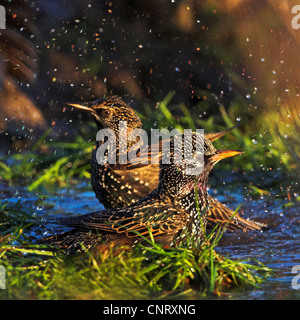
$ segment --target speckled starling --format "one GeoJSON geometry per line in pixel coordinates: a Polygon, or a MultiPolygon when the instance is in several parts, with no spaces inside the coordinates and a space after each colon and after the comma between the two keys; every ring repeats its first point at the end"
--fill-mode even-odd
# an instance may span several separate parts
{"type": "Polygon", "coordinates": [[[180,155],[182,163],[174,162],[174,137],[170,143],[171,155],[169,164],[160,164],[159,182],[156,189],[135,203],[127,207],[104,210],[80,216],[61,218],[56,221],[60,224],[74,228],[69,232],[48,238],[48,243],[64,248],[70,252],[86,250],[96,246],[97,248],[108,243],[115,243],[125,245],[133,245],[144,237],[149,238],[151,233],[157,243],[170,246],[176,245],[188,235],[198,243],[203,240],[206,224],[206,209],[210,203],[207,194],[207,184],[209,174],[215,163],[224,158],[239,154],[242,152],[227,150],[216,150],[210,141],[201,135],[194,133],[189,136],[180,135],[180,139],[183,139],[183,150],[189,141],[193,162],[186,160],[185,156],[180,155]],[[187,174],[186,170],[199,165],[199,149],[204,158],[203,169],[193,174],[187,174]],[[203,144],[203,153],[199,147],[203,144]]]}
{"type": "MultiPolygon", "coordinates": [[[[101,142],[96,142],[95,150],[93,151],[91,163],[91,182],[97,198],[107,208],[113,208],[127,206],[139,200],[157,187],[159,180],[159,168],[158,164],[151,164],[140,166],[134,166],[126,164],[122,164],[112,165],[113,164],[100,165],[96,158],[97,149],[101,144],[101,142]]],[[[128,134],[132,130],[138,128],[142,128],[142,123],[135,111],[118,96],[109,96],[109,97],[98,99],[94,101],[81,104],[67,104],[69,105],[90,112],[93,116],[99,130],[105,128],[113,129],[118,141],[119,135],[119,121],[127,121],[128,134]]],[[[237,213],[233,218],[234,212],[216,199],[208,195],[208,199],[210,204],[207,217],[208,223],[208,227],[212,228],[218,223],[223,226],[227,225],[227,230],[231,230],[242,229],[243,231],[252,230],[260,230],[267,226],[263,224],[244,219],[237,213]]],[[[206,138],[212,141],[223,136],[232,129],[228,129],[220,132],[205,134],[206,138]]]]}

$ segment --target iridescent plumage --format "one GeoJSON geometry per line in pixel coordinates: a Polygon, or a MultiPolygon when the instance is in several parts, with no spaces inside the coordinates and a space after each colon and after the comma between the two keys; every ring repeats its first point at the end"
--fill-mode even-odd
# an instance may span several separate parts
{"type": "Polygon", "coordinates": [[[127,207],[104,210],[76,217],[61,218],[56,222],[75,229],[69,232],[45,239],[44,241],[66,249],[71,252],[80,251],[99,245],[104,242],[113,242],[132,245],[145,237],[149,238],[151,233],[157,243],[161,243],[165,245],[174,245],[181,241],[188,234],[200,243],[203,238],[206,225],[206,209],[209,204],[207,197],[207,186],[208,176],[215,163],[224,157],[225,151],[219,151],[214,148],[210,141],[195,133],[190,137],[180,135],[180,139],[184,139],[183,150],[186,146],[187,140],[191,139],[191,151],[193,162],[187,161],[183,156],[180,164],[174,160],[174,139],[171,139],[171,158],[169,164],[160,163],[159,183],[156,189],[135,203],[127,207]],[[202,152],[200,146],[203,142],[204,164],[203,170],[191,175],[186,173],[187,169],[199,166],[199,152],[202,152]]]}
{"type": "MultiPolygon", "coordinates": [[[[97,198],[107,208],[113,208],[127,206],[139,200],[157,187],[159,180],[159,168],[158,164],[153,164],[134,166],[126,164],[124,165],[116,164],[118,165],[99,165],[96,158],[97,148],[102,144],[98,142],[92,156],[91,165],[91,182],[97,198]]],[[[118,140],[119,135],[119,121],[127,121],[128,134],[132,130],[138,128],[142,128],[142,123],[133,109],[118,96],[111,96],[105,98],[96,100],[85,104],[70,104],[71,106],[88,111],[92,114],[99,129],[108,128],[114,131],[118,140]]],[[[227,225],[227,230],[232,230],[241,229],[245,231],[250,230],[260,230],[267,226],[263,224],[244,219],[237,213],[233,218],[234,212],[226,206],[208,194],[208,200],[210,204],[207,215],[208,225],[211,229],[218,223],[223,226],[227,225]]],[[[220,132],[205,134],[206,138],[212,141],[223,136],[232,129],[228,129],[220,132]]],[[[156,145],[151,148],[161,150],[161,145],[156,145]]],[[[118,150],[118,141],[117,142],[117,152],[118,150]]],[[[149,154],[151,153],[151,149],[149,149],[149,154]]],[[[126,148],[130,147],[129,143],[126,148]]]]}

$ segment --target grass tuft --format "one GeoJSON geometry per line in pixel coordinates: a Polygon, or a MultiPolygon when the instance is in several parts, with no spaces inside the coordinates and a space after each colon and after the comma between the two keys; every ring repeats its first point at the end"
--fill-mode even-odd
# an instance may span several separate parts
{"type": "MultiPolygon", "coordinates": [[[[96,251],[90,251],[80,254],[69,256],[62,252],[55,252],[48,246],[35,245],[26,234],[29,234],[33,223],[32,219],[19,209],[11,212],[9,216],[5,216],[5,224],[9,223],[11,228],[7,230],[4,224],[0,225],[1,236],[0,249],[1,264],[6,268],[6,290],[0,290],[0,298],[5,299],[165,299],[180,298],[185,299],[197,296],[224,295],[230,289],[236,287],[242,288],[257,287],[272,271],[258,262],[254,264],[250,264],[249,260],[234,261],[217,253],[214,249],[223,234],[219,231],[208,235],[205,241],[199,246],[191,246],[192,240],[188,239],[178,247],[168,247],[155,243],[152,238],[130,250],[127,248],[111,247],[100,253],[96,251]],[[22,225],[14,223],[22,216],[22,225]]],[[[7,206],[2,210],[8,210],[7,206]]]]}

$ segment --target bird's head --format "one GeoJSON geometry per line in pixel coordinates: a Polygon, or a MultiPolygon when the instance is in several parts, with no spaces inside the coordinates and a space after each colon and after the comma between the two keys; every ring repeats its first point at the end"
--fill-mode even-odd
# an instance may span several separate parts
{"type": "Polygon", "coordinates": [[[163,157],[160,164],[160,184],[174,196],[188,193],[197,186],[200,191],[207,192],[208,175],[216,163],[223,159],[243,153],[238,151],[230,150],[219,150],[214,147],[212,143],[201,134],[197,133],[193,133],[186,135],[180,134],[171,139],[170,144],[170,162],[165,164],[163,162],[163,157]]]}
{"type": "Polygon", "coordinates": [[[98,130],[107,128],[112,130],[116,133],[118,133],[119,127],[119,121],[126,121],[128,130],[129,131],[136,128],[141,128],[142,124],[140,119],[133,109],[127,104],[118,96],[108,96],[108,97],[97,99],[93,101],[89,102],[81,103],[67,103],[67,105],[89,112],[93,116],[95,121],[97,125],[98,130]]]}

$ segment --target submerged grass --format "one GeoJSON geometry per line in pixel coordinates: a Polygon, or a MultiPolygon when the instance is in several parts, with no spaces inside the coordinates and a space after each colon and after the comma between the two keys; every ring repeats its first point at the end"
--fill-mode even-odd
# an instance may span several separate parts
{"type": "MultiPolygon", "coordinates": [[[[6,289],[0,291],[0,299],[152,299],[193,298],[214,295],[224,295],[231,287],[257,287],[269,273],[270,269],[258,263],[250,264],[248,260],[234,261],[215,252],[215,248],[222,234],[218,231],[216,233],[207,235],[207,240],[198,247],[189,246],[190,239],[176,248],[164,247],[151,240],[147,240],[131,250],[112,247],[101,253],[93,251],[67,257],[63,252],[55,252],[46,246],[34,245],[25,234],[31,229],[32,220],[24,211],[11,212],[9,220],[5,214],[5,221],[15,227],[14,233],[10,228],[7,233],[3,223],[0,227],[1,234],[0,249],[0,264],[6,268],[6,289]],[[14,222],[22,217],[23,224],[18,226],[14,222]]],[[[1,210],[1,220],[5,211],[10,210],[6,207],[1,210]]]]}

